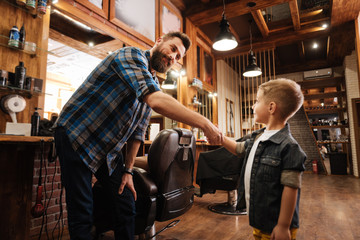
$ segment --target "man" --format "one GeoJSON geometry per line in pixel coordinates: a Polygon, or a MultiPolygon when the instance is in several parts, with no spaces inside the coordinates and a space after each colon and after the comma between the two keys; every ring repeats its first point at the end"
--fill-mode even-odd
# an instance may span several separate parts
{"type": "Polygon", "coordinates": [[[190,46],[191,42],[185,34],[178,32],[171,32],[158,39],[152,49],[145,51],[132,47],[121,48],[105,58],[88,77],[65,105],[56,123],[55,138],[56,149],[60,160],[62,176],[62,182],[65,187],[69,229],[71,239],[91,239],[92,215],[93,206],[91,181],[93,173],[107,192],[106,198],[114,210],[113,219],[116,239],[133,239],[136,192],[134,188],[132,176],[132,169],[137,152],[144,137],[151,113],[151,109],[167,117],[202,129],[210,142],[217,143],[221,141],[221,135],[218,129],[207,119],[201,115],[186,108],[173,98],[161,92],[155,71],[165,73],[178,61],[183,57],[190,46]],[[128,150],[125,160],[120,152],[126,141],[128,146],[128,150]]]}

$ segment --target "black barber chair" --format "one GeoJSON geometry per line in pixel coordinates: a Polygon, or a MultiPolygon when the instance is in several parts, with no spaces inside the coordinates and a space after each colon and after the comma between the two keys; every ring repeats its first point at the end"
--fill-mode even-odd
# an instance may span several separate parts
{"type": "MultiPolygon", "coordinates": [[[[139,235],[140,238],[151,239],[155,232],[154,221],[166,221],[177,217],[183,214],[190,209],[193,203],[194,194],[193,177],[196,141],[190,130],[177,128],[178,129],[169,129],[161,131],[154,140],[150,147],[148,155],[148,171],[142,168],[134,167],[134,183],[137,194],[135,228],[135,235],[139,235]]],[[[94,224],[97,236],[102,233],[107,231],[112,230],[110,219],[111,219],[111,209],[106,209],[106,199],[102,199],[102,189],[99,183],[95,183],[93,188],[94,202],[94,224]]]]}
{"type": "MultiPolygon", "coordinates": [[[[240,182],[240,174],[244,159],[245,158],[240,158],[234,155],[222,147],[215,150],[200,153],[198,163],[196,182],[200,187],[200,198],[203,194],[210,193],[214,193],[218,190],[223,190],[228,192],[228,198],[227,202],[213,204],[208,207],[211,211],[222,214],[233,215],[243,215],[247,214],[244,199],[238,199],[238,189],[240,182]]],[[[246,136],[237,140],[238,141],[244,141],[250,137],[246,136]]]]}

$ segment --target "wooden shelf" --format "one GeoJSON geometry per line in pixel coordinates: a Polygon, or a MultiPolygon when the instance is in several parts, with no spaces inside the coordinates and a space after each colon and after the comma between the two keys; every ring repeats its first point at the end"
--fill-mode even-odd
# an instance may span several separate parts
{"type": "Polygon", "coordinates": [[[346,97],[346,95],[345,91],[340,91],[336,92],[321,93],[317,94],[304,94],[304,100],[308,100],[321,99],[331,98],[338,97],[338,98],[342,97],[346,97]]]}
{"type": "Polygon", "coordinates": [[[322,78],[309,80],[305,80],[301,82],[297,82],[301,87],[303,89],[322,88],[323,87],[334,87],[341,86],[344,80],[345,79],[341,76],[342,77],[336,77],[322,78]]]}
{"type": "Polygon", "coordinates": [[[306,113],[308,113],[308,115],[315,114],[320,114],[333,113],[337,113],[341,112],[346,111],[346,108],[331,108],[329,109],[319,109],[305,110],[306,113]]]}
{"type": "Polygon", "coordinates": [[[333,126],[328,125],[314,126],[312,125],[309,127],[314,128],[324,129],[333,128],[347,128],[350,126],[346,125],[331,125],[333,126]]]}
{"type": "Polygon", "coordinates": [[[52,96],[52,94],[42,92],[34,91],[23,89],[18,88],[9,86],[0,86],[0,92],[6,92],[10,94],[12,93],[17,94],[24,96],[28,98],[30,98],[34,95],[47,95],[52,96]]]}
{"type": "Polygon", "coordinates": [[[346,144],[350,142],[348,141],[317,141],[318,144],[328,144],[326,143],[332,144],[336,144],[340,143],[341,144],[346,143],[346,144]]]}

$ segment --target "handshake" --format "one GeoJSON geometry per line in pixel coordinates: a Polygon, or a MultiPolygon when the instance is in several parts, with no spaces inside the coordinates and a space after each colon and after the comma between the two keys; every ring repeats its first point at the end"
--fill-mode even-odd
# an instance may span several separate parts
{"type": "Polygon", "coordinates": [[[222,144],[224,140],[224,136],[223,135],[217,126],[216,126],[209,121],[206,125],[206,126],[202,128],[207,139],[210,144],[219,145],[221,145],[222,144]]]}

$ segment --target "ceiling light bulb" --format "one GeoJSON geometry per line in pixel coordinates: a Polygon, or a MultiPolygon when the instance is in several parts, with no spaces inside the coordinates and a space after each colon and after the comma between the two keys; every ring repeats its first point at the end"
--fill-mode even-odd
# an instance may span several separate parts
{"type": "Polygon", "coordinates": [[[88,45],[89,47],[93,47],[94,45],[94,43],[93,42],[89,42],[88,45]]]}
{"type": "Polygon", "coordinates": [[[327,28],[328,26],[326,23],[322,25],[323,28],[327,28]]]}
{"type": "Polygon", "coordinates": [[[318,44],[316,43],[314,43],[313,46],[314,49],[318,48],[318,44]]]}

